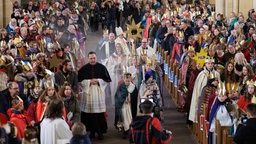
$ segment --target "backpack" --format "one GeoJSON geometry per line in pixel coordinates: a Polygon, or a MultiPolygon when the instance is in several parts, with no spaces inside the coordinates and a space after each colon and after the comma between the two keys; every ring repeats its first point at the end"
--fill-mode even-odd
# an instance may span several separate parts
{"type": "Polygon", "coordinates": [[[139,143],[137,144],[141,143],[145,144],[146,141],[146,144],[151,144],[152,140],[152,122],[154,118],[153,119],[152,117],[148,119],[145,126],[143,128],[138,130],[133,130],[132,137],[132,138],[135,144],[136,142],[136,144],[139,143]],[[147,126],[148,124],[148,127],[145,127],[147,126]]]}

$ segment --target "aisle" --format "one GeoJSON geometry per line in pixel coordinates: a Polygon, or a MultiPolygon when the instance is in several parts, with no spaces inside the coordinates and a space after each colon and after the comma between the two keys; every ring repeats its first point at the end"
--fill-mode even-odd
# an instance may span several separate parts
{"type": "MultiPolygon", "coordinates": [[[[185,123],[185,118],[184,113],[180,113],[176,111],[175,106],[171,98],[167,92],[167,91],[164,87],[164,93],[163,93],[165,104],[164,117],[165,119],[164,128],[172,131],[173,133],[173,138],[171,142],[171,144],[196,144],[196,143],[190,131],[187,127],[185,123]]],[[[114,107],[111,103],[110,97],[106,97],[107,110],[108,120],[108,132],[104,136],[105,139],[101,141],[96,139],[92,142],[95,144],[127,144],[130,142],[126,139],[122,139],[121,134],[118,133],[114,126],[114,107]]],[[[93,33],[89,32],[85,46],[86,52],[85,56],[87,56],[87,53],[92,50],[94,52],[98,42],[102,35],[102,33],[100,32],[93,33]]]]}

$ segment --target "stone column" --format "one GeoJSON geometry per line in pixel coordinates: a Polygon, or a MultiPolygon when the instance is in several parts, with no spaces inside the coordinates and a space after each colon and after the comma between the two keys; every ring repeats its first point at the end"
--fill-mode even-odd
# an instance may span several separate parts
{"type": "Polygon", "coordinates": [[[3,7],[4,3],[3,5],[3,0],[0,0],[0,28],[5,27],[3,24],[3,7]]]}
{"type": "Polygon", "coordinates": [[[253,8],[256,9],[256,1],[254,0],[253,1],[253,8]]]}
{"type": "Polygon", "coordinates": [[[242,12],[246,20],[248,17],[248,11],[253,8],[253,1],[256,1],[254,0],[249,0],[243,1],[245,0],[239,0],[239,12],[242,12]]]}
{"type": "Polygon", "coordinates": [[[233,0],[222,0],[225,1],[225,14],[223,14],[227,17],[229,17],[230,14],[233,10],[233,0]]]}
{"type": "Polygon", "coordinates": [[[239,11],[239,0],[233,0],[233,13],[234,11],[237,15],[239,11]]]}
{"type": "Polygon", "coordinates": [[[220,13],[225,14],[225,0],[216,0],[215,3],[215,8],[216,14],[220,13]]]}

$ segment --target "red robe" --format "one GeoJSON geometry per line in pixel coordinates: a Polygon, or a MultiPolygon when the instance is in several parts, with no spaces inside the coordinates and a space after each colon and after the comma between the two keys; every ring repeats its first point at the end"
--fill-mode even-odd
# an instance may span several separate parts
{"type": "Polygon", "coordinates": [[[243,96],[241,96],[237,102],[238,107],[245,112],[246,112],[246,106],[251,103],[251,100],[245,100],[244,96],[245,98],[244,94],[243,96]]]}
{"type": "Polygon", "coordinates": [[[171,58],[174,63],[179,63],[181,57],[183,52],[183,44],[181,43],[176,42],[173,47],[172,54],[171,58]]]}

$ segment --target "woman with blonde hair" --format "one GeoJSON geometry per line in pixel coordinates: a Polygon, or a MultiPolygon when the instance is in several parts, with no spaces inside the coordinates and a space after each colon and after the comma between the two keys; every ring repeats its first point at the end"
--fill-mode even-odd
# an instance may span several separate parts
{"type": "Polygon", "coordinates": [[[240,52],[239,52],[235,54],[234,61],[234,66],[235,70],[234,68],[236,74],[240,76],[242,75],[242,72],[243,66],[248,65],[249,65],[246,60],[244,54],[240,52]]]}

